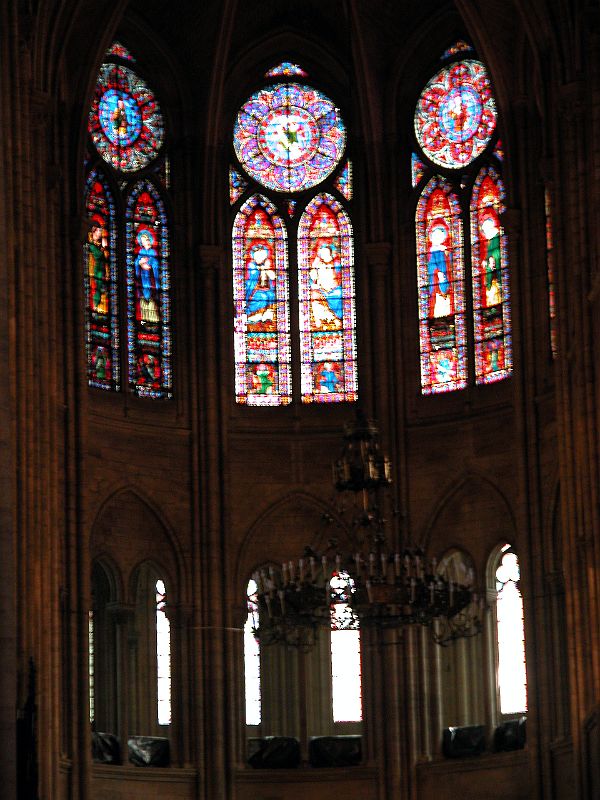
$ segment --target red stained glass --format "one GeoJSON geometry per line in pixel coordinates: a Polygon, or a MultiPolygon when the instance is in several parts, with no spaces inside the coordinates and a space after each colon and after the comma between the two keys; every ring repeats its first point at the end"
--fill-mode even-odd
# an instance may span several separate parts
{"type": "Polygon", "coordinates": [[[84,279],[86,299],[86,340],[88,377],[89,385],[97,388],[118,390],[120,381],[116,243],[115,210],[113,199],[105,178],[98,170],[93,170],[87,179],[85,204],[89,227],[84,248],[84,279]]]}
{"type": "Polygon", "coordinates": [[[448,182],[436,176],[427,184],[419,200],[416,215],[417,260],[422,392],[428,394],[465,388],[467,379],[467,365],[464,297],[464,266],[463,237],[460,205],[448,182]]]}
{"type": "Polygon", "coordinates": [[[274,206],[268,199],[260,195],[253,195],[242,207],[236,217],[233,230],[234,296],[234,330],[236,399],[238,403],[267,406],[287,404],[291,401],[291,384],[287,240],[285,227],[274,206]]]}
{"type": "Polygon", "coordinates": [[[441,167],[461,168],[469,164],[482,153],[489,142],[495,129],[497,116],[495,103],[486,70],[481,62],[469,59],[460,61],[443,68],[429,82],[420,96],[415,114],[414,126],[417,139],[426,156],[441,167]]]}
{"type": "Polygon", "coordinates": [[[108,50],[106,54],[106,58],[112,57],[117,57],[131,62],[135,62],[134,58],[127,48],[118,42],[114,42],[112,46],[108,50]]]}
{"type": "Polygon", "coordinates": [[[156,398],[170,397],[172,388],[171,361],[169,252],[168,227],[163,203],[156,187],[149,181],[144,180],[135,186],[127,202],[127,274],[129,382],[132,389],[140,396],[156,398]]]}
{"type": "Polygon", "coordinates": [[[475,352],[475,373],[477,383],[487,383],[505,378],[512,373],[512,356],[510,302],[507,242],[500,218],[504,210],[504,188],[501,180],[492,167],[486,167],[479,173],[473,189],[471,209],[472,276],[475,352]]]}
{"type": "Polygon", "coordinates": [[[424,175],[426,168],[424,164],[420,158],[414,153],[412,153],[411,158],[411,172],[412,184],[413,188],[417,187],[424,175]]]}
{"type": "Polygon", "coordinates": [[[309,203],[299,222],[298,244],[301,362],[301,389],[303,402],[322,402],[353,401],[357,399],[357,385],[353,237],[349,218],[341,205],[330,194],[319,194],[309,203]]]}

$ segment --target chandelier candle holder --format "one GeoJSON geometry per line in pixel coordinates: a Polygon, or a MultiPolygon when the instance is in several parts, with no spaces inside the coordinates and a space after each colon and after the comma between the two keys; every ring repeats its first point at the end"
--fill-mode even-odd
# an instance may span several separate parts
{"type": "MultiPolygon", "coordinates": [[[[256,600],[248,606],[254,612],[254,632],[264,644],[283,643],[304,648],[312,647],[320,627],[330,628],[335,610],[335,627],[339,629],[375,628],[382,629],[398,629],[417,624],[431,628],[433,641],[444,646],[456,639],[475,635],[481,631],[486,599],[472,589],[472,570],[464,583],[451,579],[434,559],[427,560],[421,548],[404,547],[394,551],[388,547],[385,531],[386,521],[381,512],[380,494],[391,486],[391,463],[387,456],[381,453],[376,425],[359,412],[354,423],[346,426],[342,454],[333,465],[334,486],[339,495],[351,495],[353,499],[351,518],[345,530],[355,547],[350,556],[339,553],[336,540],[330,540],[328,550],[321,556],[308,546],[300,559],[260,569],[253,575],[257,590],[256,600]]],[[[326,514],[327,522],[334,521],[326,514]]]]}

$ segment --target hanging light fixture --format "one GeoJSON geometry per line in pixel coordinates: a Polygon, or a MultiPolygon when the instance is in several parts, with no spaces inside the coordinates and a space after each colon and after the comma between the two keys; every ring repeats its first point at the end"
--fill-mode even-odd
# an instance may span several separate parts
{"type": "Polygon", "coordinates": [[[336,613],[336,627],[394,629],[417,624],[430,627],[435,643],[445,645],[456,639],[475,635],[481,631],[485,600],[471,589],[472,580],[463,583],[453,580],[434,559],[427,560],[421,548],[406,546],[393,550],[388,544],[384,506],[389,506],[387,493],[392,482],[390,459],[380,451],[378,427],[359,410],[354,421],[345,426],[343,450],[333,465],[333,483],[339,499],[352,498],[348,508],[340,504],[340,518],[346,521],[346,536],[352,542],[353,552],[344,555],[340,552],[335,539],[331,539],[327,551],[320,555],[307,546],[300,559],[262,568],[253,576],[257,587],[256,599],[248,606],[254,612],[254,631],[263,644],[281,643],[307,649],[313,645],[319,628],[331,626],[332,608],[344,609],[341,618],[336,613]]]}

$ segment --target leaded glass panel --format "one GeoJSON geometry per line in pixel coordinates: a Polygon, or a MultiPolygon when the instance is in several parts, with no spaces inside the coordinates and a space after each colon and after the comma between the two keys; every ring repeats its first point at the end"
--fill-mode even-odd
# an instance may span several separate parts
{"type": "Polygon", "coordinates": [[[139,396],[158,398],[171,396],[172,383],[171,364],[169,246],[169,234],[164,204],[156,187],[150,181],[144,180],[137,183],[128,198],[126,216],[128,328],[129,384],[139,396]]]}
{"type": "Polygon", "coordinates": [[[308,205],[300,220],[298,235],[298,253],[301,355],[301,389],[303,402],[328,402],[357,400],[357,388],[354,273],[352,228],[348,216],[340,204],[329,194],[318,194],[308,205]]]}
{"type": "Polygon", "coordinates": [[[116,241],[115,204],[105,178],[99,170],[92,170],[87,179],[85,204],[88,222],[88,230],[84,247],[84,283],[86,299],[85,324],[86,328],[87,369],[89,385],[97,388],[118,390],[120,381],[116,241]]]}
{"type": "Polygon", "coordinates": [[[281,405],[291,402],[291,382],[287,238],[285,226],[272,203],[262,195],[253,195],[242,207],[236,216],[233,231],[234,299],[235,386],[237,402],[250,405],[281,405]]]}
{"type": "Polygon", "coordinates": [[[471,210],[472,275],[476,382],[480,384],[488,383],[505,378],[512,373],[512,348],[507,239],[501,223],[501,216],[504,211],[504,189],[501,179],[492,167],[485,167],[480,171],[473,188],[471,210]]]}
{"type": "Polygon", "coordinates": [[[466,386],[467,372],[464,284],[464,250],[460,205],[448,182],[436,176],[427,184],[418,203],[416,217],[419,317],[422,393],[427,394],[461,389],[466,386]]]}

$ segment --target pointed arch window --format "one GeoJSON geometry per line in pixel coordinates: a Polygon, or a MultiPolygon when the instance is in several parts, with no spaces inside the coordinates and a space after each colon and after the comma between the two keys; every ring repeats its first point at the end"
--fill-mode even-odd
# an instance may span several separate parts
{"type": "Polygon", "coordinates": [[[235,212],[232,237],[234,300],[235,386],[236,402],[249,405],[284,405],[290,403],[295,393],[304,403],[354,401],[357,396],[356,336],[352,226],[348,207],[353,195],[351,163],[346,156],[346,129],[339,110],[328,96],[303,82],[308,75],[299,65],[286,61],[275,66],[264,75],[272,81],[253,93],[238,113],[232,135],[236,163],[229,168],[230,202],[235,212]],[[290,303],[297,303],[298,313],[291,311],[290,303]],[[288,275],[298,276],[290,282],[288,275]]]}
{"type": "Polygon", "coordinates": [[[98,74],[93,101],[88,117],[89,144],[86,171],[85,205],[88,227],[84,251],[85,316],[88,382],[92,387],[115,391],[121,391],[123,375],[130,391],[142,397],[167,398],[172,394],[169,246],[169,224],[166,211],[169,168],[164,146],[165,134],[162,112],[155,94],[134,69],[135,59],[122,44],[115,42],[107,52],[98,74]],[[126,351],[120,346],[125,341],[126,351]]]}
{"type": "Polygon", "coordinates": [[[502,224],[505,191],[501,176],[504,154],[497,132],[497,111],[490,81],[485,66],[476,58],[472,47],[462,40],[447,49],[442,57],[444,65],[425,86],[418,100],[414,117],[415,149],[411,156],[411,182],[417,193],[415,215],[421,375],[421,392],[427,394],[463,389],[470,384],[486,384],[508,377],[512,371],[512,343],[507,241],[502,224]]]}
{"type": "Polygon", "coordinates": [[[497,684],[500,715],[507,715],[527,712],[527,687],[525,653],[523,600],[520,588],[520,566],[517,554],[510,544],[505,544],[494,558],[494,572],[496,603],[497,684]]]}

